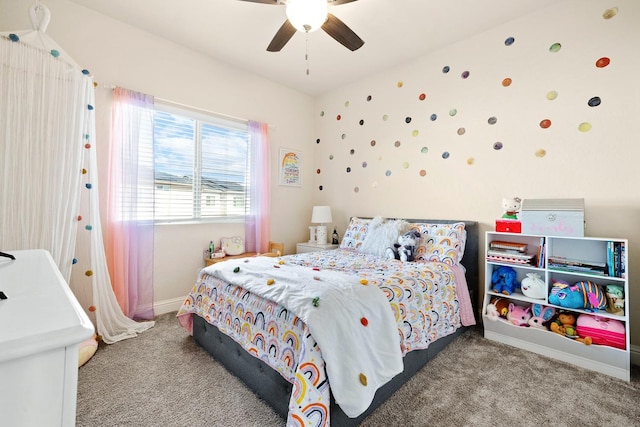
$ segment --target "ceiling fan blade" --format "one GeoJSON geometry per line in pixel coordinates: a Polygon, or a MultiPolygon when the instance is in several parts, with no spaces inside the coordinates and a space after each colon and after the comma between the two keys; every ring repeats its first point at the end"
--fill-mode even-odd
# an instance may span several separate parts
{"type": "Polygon", "coordinates": [[[356,1],[358,0],[328,0],[328,4],[331,5],[339,5],[356,1]]]}
{"type": "Polygon", "coordinates": [[[272,52],[279,52],[292,37],[297,31],[293,25],[287,19],[277,32],[267,48],[267,51],[272,52]]]}
{"type": "Polygon", "coordinates": [[[350,50],[354,51],[360,48],[365,43],[362,39],[337,17],[329,13],[327,21],[321,27],[324,31],[337,41],[350,50]]]}
{"type": "MultiPolygon", "coordinates": [[[[279,2],[278,0],[238,0],[241,1],[250,2],[266,4],[272,4],[276,5],[280,3],[279,2]]],[[[352,1],[354,0],[350,0],[352,1]]]]}

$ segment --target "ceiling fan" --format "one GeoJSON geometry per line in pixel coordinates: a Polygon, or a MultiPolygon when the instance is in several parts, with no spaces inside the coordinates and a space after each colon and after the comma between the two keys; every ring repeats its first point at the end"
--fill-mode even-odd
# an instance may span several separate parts
{"type": "Polygon", "coordinates": [[[328,12],[328,5],[338,5],[352,2],[358,0],[239,0],[242,1],[275,5],[286,5],[287,19],[276,33],[267,48],[268,52],[279,52],[293,36],[296,31],[311,32],[320,28],[333,38],[351,51],[359,49],[364,43],[362,39],[337,17],[328,12]]]}

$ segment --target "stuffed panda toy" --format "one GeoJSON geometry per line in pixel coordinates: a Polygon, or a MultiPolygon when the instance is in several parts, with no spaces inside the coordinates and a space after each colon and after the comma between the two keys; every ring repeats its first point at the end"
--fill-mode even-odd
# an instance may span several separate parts
{"type": "Polygon", "coordinates": [[[398,242],[392,247],[387,248],[386,251],[388,258],[393,259],[398,259],[402,261],[414,261],[414,251],[420,237],[420,233],[416,230],[412,230],[398,237],[398,242]]]}

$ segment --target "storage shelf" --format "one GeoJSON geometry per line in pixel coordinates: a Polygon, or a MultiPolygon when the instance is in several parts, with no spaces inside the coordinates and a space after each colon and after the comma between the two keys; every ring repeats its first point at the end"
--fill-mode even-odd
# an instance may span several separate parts
{"type": "MultiPolygon", "coordinates": [[[[543,244],[544,262],[542,268],[530,265],[485,260],[485,292],[483,308],[484,331],[487,338],[564,361],[568,363],[616,377],[626,381],[630,380],[629,294],[628,271],[628,242],[624,239],[614,239],[587,237],[536,236],[511,233],[487,232],[485,251],[489,250],[491,241],[507,241],[517,243],[525,243],[530,246],[543,244]],[[574,313],[576,318],[582,314],[617,320],[625,327],[625,348],[594,344],[588,345],[542,328],[516,326],[501,318],[495,319],[487,316],[487,306],[493,297],[500,297],[522,306],[537,304],[574,313]],[[572,309],[549,303],[549,293],[555,282],[562,279],[570,284],[588,280],[602,286],[603,290],[608,285],[622,286],[624,294],[624,314],[616,314],[603,310],[590,311],[585,309],[572,309]],[[579,271],[570,271],[547,266],[550,257],[562,257],[601,263],[608,262],[608,241],[625,244],[626,255],[619,265],[625,270],[625,277],[608,276],[579,271]],[[525,295],[519,290],[507,295],[493,291],[491,278],[494,269],[502,266],[509,266],[515,270],[518,282],[522,281],[529,273],[536,273],[545,284],[546,288],[545,298],[532,298],[525,295]]],[[[529,247],[529,252],[535,248],[529,247]]]]}

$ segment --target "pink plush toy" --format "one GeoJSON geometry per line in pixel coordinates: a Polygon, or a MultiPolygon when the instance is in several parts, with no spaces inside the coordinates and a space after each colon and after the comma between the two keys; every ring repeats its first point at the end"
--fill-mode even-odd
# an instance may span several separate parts
{"type": "Polygon", "coordinates": [[[524,307],[510,303],[507,315],[507,320],[512,324],[518,326],[529,326],[528,323],[529,319],[531,318],[530,307],[524,307]]]}

